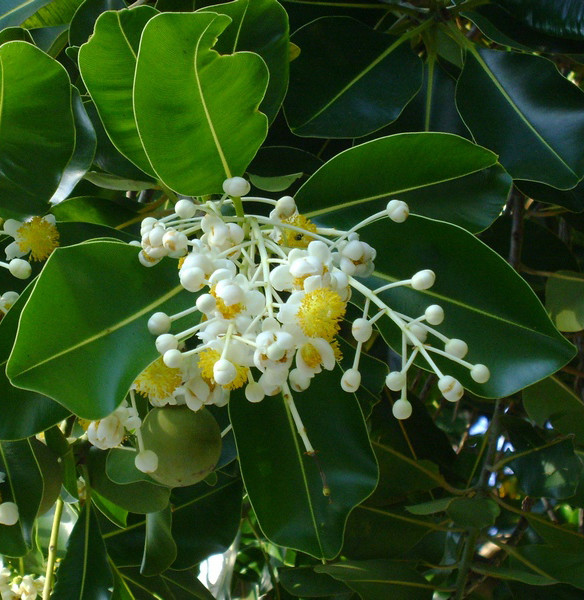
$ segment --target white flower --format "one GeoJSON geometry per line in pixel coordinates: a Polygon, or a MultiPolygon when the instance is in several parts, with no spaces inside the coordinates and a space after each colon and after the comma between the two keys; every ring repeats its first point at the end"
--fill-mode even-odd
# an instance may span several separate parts
{"type": "Polygon", "coordinates": [[[18,522],[19,518],[19,510],[17,505],[13,502],[2,502],[0,505],[0,524],[8,526],[14,525],[18,522]]]}
{"type": "Polygon", "coordinates": [[[126,433],[126,429],[131,430],[138,428],[142,422],[134,409],[126,405],[122,405],[110,415],[102,419],[90,422],[87,432],[87,437],[91,444],[101,449],[107,449],[116,447],[120,445],[126,433]]]}

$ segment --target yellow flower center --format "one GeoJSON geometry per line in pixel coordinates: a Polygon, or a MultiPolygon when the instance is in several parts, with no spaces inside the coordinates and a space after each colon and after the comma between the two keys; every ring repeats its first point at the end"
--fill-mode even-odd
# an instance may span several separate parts
{"type": "MultiPolygon", "coordinates": [[[[212,385],[216,385],[213,374],[213,369],[216,362],[221,358],[221,354],[217,350],[211,349],[204,349],[199,356],[198,366],[201,370],[201,375],[203,379],[212,385]]],[[[230,390],[234,390],[242,387],[248,381],[248,369],[245,367],[234,363],[236,370],[236,376],[234,380],[228,384],[223,386],[223,389],[230,390]]]]}
{"type": "Polygon", "coordinates": [[[306,293],[301,302],[297,315],[298,321],[305,334],[310,337],[319,337],[331,342],[340,329],[339,322],[345,314],[346,308],[346,304],[336,292],[327,288],[320,288],[306,293]]]}
{"type": "Polygon", "coordinates": [[[320,354],[316,348],[310,343],[305,343],[302,347],[300,351],[301,356],[305,363],[311,368],[317,368],[322,362],[322,358],[320,354]]]}
{"type": "Polygon", "coordinates": [[[40,261],[45,260],[59,244],[59,233],[55,225],[43,218],[35,215],[31,220],[24,222],[17,231],[19,249],[23,252],[30,253],[31,260],[40,261]]]}
{"type": "Polygon", "coordinates": [[[317,228],[312,222],[302,215],[295,215],[295,216],[282,220],[282,223],[295,226],[304,229],[307,233],[303,233],[301,232],[284,227],[280,244],[288,247],[297,248],[306,248],[314,238],[308,234],[308,232],[316,232],[317,228]]]}
{"type": "Polygon", "coordinates": [[[231,319],[237,316],[244,309],[244,305],[242,303],[238,303],[228,306],[224,302],[221,298],[217,296],[215,289],[217,285],[213,285],[209,292],[216,300],[216,308],[221,314],[225,319],[231,319]]]}
{"type": "Polygon", "coordinates": [[[78,422],[84,431],[87,431],[92,421],[91,420],[78,418],[78,422]]]}
{"type": "Polygon", "coordinates": [[[182,377],[180,369],[167,367],[161,357],[145,369],[137,378],[134,383],[136,391],[156,403],[162,401],[171,396],[174,391],[182,384],[182,377]]]}

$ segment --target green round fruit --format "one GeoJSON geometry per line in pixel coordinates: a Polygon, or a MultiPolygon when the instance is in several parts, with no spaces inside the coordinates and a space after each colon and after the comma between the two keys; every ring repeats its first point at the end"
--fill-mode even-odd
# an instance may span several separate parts
{"type": "Polygon", "coordinates": [[[167,406],[152,409],[145,418],[141,430],[145,449],[154,451],[158,457],[158,465],[157,470],[149,474],[154,480],[170,487],[182,487],[192,485],[201,481],[214,469],[220,457],[222,444],[220,428],[211,413],[205,407],[195,413],[185,406],[167,406]]]}

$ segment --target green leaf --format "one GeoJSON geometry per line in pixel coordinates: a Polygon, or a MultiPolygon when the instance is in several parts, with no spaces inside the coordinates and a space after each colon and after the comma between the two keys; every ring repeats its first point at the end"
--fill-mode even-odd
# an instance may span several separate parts
{"type": "Polygon", "coordinates": [[[497,2],[517,18],[522,20],[529,26],[541,32],[562,38],[577,39],[584,39],[584,7],[580,0],[556,0],[552,2],[544,0],[497,0],[497,2]]]}
{"type": "Polygon", "coordinates": [[[314,570],[318,573],[325,573],[343,582],[366,600],[386,600],[390,598],[394,600],[430,600],[433,595],[434,586],[428,583],[425,578],[416,572],[413,566],[404,561],[376,560],[366,561],[346,561],[341,563],[315,566],[314,570]]]}
{"type": "Polygon", "coordinates": [[[535,497],[558,498],[556,499],[568,498],[574,495],[583,469],[583,464],[575,453],[572,439],[561,439],[545,446],[510,455],[502,461],[513,470],[517,477],[520,488],[528,495],[535,497]]]}
{"type": "MultiPolygon", "coordinates": [[[[379,293],[379,297],[395,311],[413,316],[421,315],[429,304],[437,303],[443,307],[446,317],[439,330],[446,336],[465,340],[470,348],[466,361],[488,365],[492,376],[486,384],[477,384],[470,378],[468,370],[451,361],[443,361],[441,356],[432,355],[439,368],[459,379],[467,389],[483,397],[501,397],[506,396],[555,372],[571,359],[575,349],[553,326],[540,302],[526,282],[501,258],[476,238],[458,227],[412,215],[405,223],[398,224],[385,220],[360,229],[361,238],[376,248],[375,272],[367,282],[371,288],[407,279],[422,269],[432,269],[436,274],[436,284],[423,293],[402,286],[379,293]]],[[[389,344],[399,349],[401,336],[384,318],[377,322],[389,344]]]]}
{"type": "Polygon", "coordinates": [[[150,476],[137,469],[135,465],[136,449],[127,447],[120,447],[118,448],[112,448],[107,455],[106,470],[108,478],[115,483],[122,485],[139,481],[146,481],[158,485],[150,476]]]}
{"type": "Polygon", "coordinates": [[[480,529],[494,525],[496,519],[500,513],[500,508],[494,501],[488,498],[472,497],[464,497],[462,498],[456,498],[450,502],[446,510],[447,515],[451,518],[456,525],[466,528],[478,528],[480,529]]]}
{"type": "Polygon", "coordinates": [[[458,84],[456,101],[460,114],[478,142],[498,153],[502,164],[514,178],[543,182],[561,189],[573,188],[584,175],[584,151],[580,142],[584,133],[584,96],[578,88],[561,76],[552,62],[538,56],[491,50],[469,50],[458,84]],[[489,106],[489,118],[485,119],[484,106],[489,106]],[[555,114],[553,120],[549,119],[550,110],[555,114]]]}
{"type": "Polygon", "coordinates": [[[50,200],[53,205],[66,199],[90,168],[94,159],[96,148],[96,133],[81,100],[79,92],[74,86],[72,89],[72,105],[76,132],[74,152],[66,168],[63,173],[59,186],[50,200]]]}
{"type": "Polygon", "coordinates": [[[0,411],[4,416],[0,421],[0,440],[15,440],[29,437],[38,433],[65,419],[70,414],[67,410],[49,398],[36,393],[13,387],[6,376],[5,366],[12,348],[18,325],[19,317],[34,284],[24,292],[0,322],[0,411]]]}
{"type": "Polygon", "coordinates": [[[290,84],[285,103],[286,118],[292,131],[297,135],[309,137],[347,138],[364,136],[394,121],[422,85],[422,62],[404,41],[374,30],[359,21],[344,17],[326,17],[314,21],[299,29],[292,37],[292,42],[300,48],[300,56],[291,63],[290,84]]]}
{"type": "Polygon", "coordinates": [[[181,194],[198,195],[221,192],[224,179],[234,176],[242,175],[266,136],[267,119],[257,108],[263,98],[268,80],[267,66],[258,55],[244,52],[221,56],[212,48],[216,38],[229,24],[229,17],[212,13],[164,13],[155,17],[147,24],[142,35],[134,85],[134,109],[140,137],[154,171],[167,186],[181,194]]]}
{"type": "Polygon", "coordinates": [[[564,207],[573,212],[580,212],[584,211],[584,183],[581,182],[573,188],[566,190],[559,190],[553,187],[540,183],[528,181],[517,181],[516,186],[528,197],[545,203],[558,205],[564,207]]]}
{"type": "Polygon", "coordinates": [[[130,209],[130,204],[127,206],[114,202],[110,202],[103,198],[87,196],[79,196],[81,197],[70,198],[56,205],[51,208],[51,213],[54,214],[58,221],[77,222],[82,222],[108,226],[114,228],[137,217],[137,212],[130,209]]]}
{"type": "Polygon", "coordinates": [[[24,556],[33,547],[34,525],[43,494],[43,479],[34,453],[28,440],[7,442],[0,442],[0,471],[6,475],[6,481],[0,485],[0,490],[3,502],[10,501],[18,504],[19,518],[17,523],[11,526],[0,524],[0,553],[6,556],[16,557],[24,556]]]}
{"type": "Polygon", "coordinates": [[[548,420],[553,427],[563,434],[574,434],[576,443],[584,446],[584,406],[578,396],[568,387],[555,377],[549,377],[523,390],[523,405],[529,417],[539,426],[543,428],[548,420]]]}
{"type": "Polygon", "coordinates": [[[154,341],[147,328],[149,315],[159,310],[172,314],[193,305],[192,297],[176,281],[176,261],[166,260],[149,269],[139,264],[135,247],[111,241],[95,241],[65,248],[57,248],[49,258],[21,316],[17,338],[7,366],[7,374],[14,385],[47,394],[83,418],[98,419],[110,414],[122,401],[136,376],[157,357],[154,341]],[[45,333],[44,344],[36,343],[40,327],[45,333]],[[73,271],[76,275],[75,280],[69,276],[73,271]],[[80,285],[85,293],[79,293],[80,285]]]}
{"type": "Polygon", "coordinates": [[[447,510],[449,505],[456,498],[450,497],[443,498],[413,505],[406,506],[406,510],[412,514],[425,516],[435,514],[439,512],[443,512],[447,510]]]}
{"type": "Polygon", "coordinates": [[[2,127],[0,134],[0,210],[4,218],[12,217],[17,218],[33,213],[45,213],[47,208],[46,204],[57,188],[74,149],[75,135],[71,101],[71,87],[68,75],[63,67],[36,47],[26,42],[16,41],[3,44],[0,48],[0,120],[2,127]],[[34,169],[30,164],[31,155],[35,158],[34,169]]]}
{"type": "Polygon", "coordinates": [[[126,4],[121,0],[86,0],[82,2],[72,18],[69,28],[69,42],[71,46],[80,46],[87,41],[90,36],[93,32],[95,23],[100,14],[109,10],[120,10],[126,8],[126,4]]]}
{"type": "Polygon", "coordinates": [[[44,432],[47,445],[59,458],[63,471],[63,485],[66,490],[72,497],[77,498],[78,494],[77,481],[77,473],[74,453],[72,447],[58,426],[54,426],[49,428],[44,432]]]}
{"type": "Polygon", "coordinates": [[[0,30],[6,27],[19,25],[38,10],[52,1],[50,0],[3,0],[0,6],[0,30]]]}
{"type": "Polygon", "coordinates": [[[580,273],[569,271],[559,271],[547,279],[546,290],[546,307],[555,325],[560,331],[569,332],[575,332],[584,329],[584,276],[580,273]]]}
{"type": "Polygon", "coordinates": [[[144,151],[134,116],[133,99],[133,85],[140,37],[148,21],[159,13],[151,6],[140,6],[133,9],[126,9],[118,11],[108,11],[100,15],[95,24],[95,31],[88,41],[80,47],[78,59],[81,75],[95,105],[103,126],[114,145],[120,152],[147,174],[154,175],[150,162],[144,151]]]}
{"type": "Polygon", "coordinates": [[[55,600],[101,600],[110,596],[108,590],[113,584],[112,574],[108,565],[106,552],[92,504],[87,502],[81,512],[68,541],[66,554],[58,567],[56,584],[51,597],[55,600]]]}
{"type": "Polygon", "coordinates": [[[166,508],[160,511],[146,514],[146,536],[143,559],[140,572],[147,577],[160,574],[170,567],[174,560],[177,554],[177,546],[171,534],[172,515],[170,506],[169,504],[166,508]]]}
{"type": "Polygon", "coordinates": [[[31,43],[34,43],[32,37],[28,31],[20,27],[8,27],[0,31],[0,45],[5,43],[9,41],[23,41],[31,43]]]}
{"type": "Polygon", "coordinates": [[[284,397],[275,397],[257,404],[250,403],[240,394],[233,394],[229,404],[229,411],[237,446],[243,479],[252,505],[263,532],[274,543],[297,549],[317,557],[333,558],[340,550],[346,521],[349,512],[372,492],[377,482],[377,468],[364,425],[362,414],[353,395],[342,392],[339,385],[339,371],[324,372],[314,379],[308,391],[295,395],[294,402],[300,414],[316,456],[307,455],[298,434],[284,397]],[[330,496],[324,496],[323,489],[325,482],[330,490],[330,496]],[[344,443],[338,442],[340,435],[344,443]]]}
{"type": "Polygon", "coordinates": [[[524,513],[525,518],[528,520],[530,526],[542,537],[545,542],[558,548],[569,552],[578,553],[584,551],[584,535],[567,527],[549,521],[538,514],[530,513],[524,513]]]}
{"type": "Polygon", "coordinates": [[[217,483],[211,487],[205,482],[184,488],[173,489],[171,500],[173,511],[172,534],[177,546],[177,557],[171,567],[177,571],[192,567],[212,554],[224,553],[232,543],[237,533],[241,521],[242,483],[240,478],[229,477],[220,473],[217,483]]]}
{"type": "Polygon", "coordinates": [[[511,180],[498,163],[495,154],[455,135],[439,133],[410,133],[384,137],[352,148],[338,154],[312,175],[295,196],[299,209],[309,217],[337,226],[346,222],[352,225],[365,216],[384,209],[389,199],[398,198],[408,203],[412,212],[458,224],[474,232],[487,228],[500,213],[510,189],[511,180]]]}
{"type": "Polygon", "coordinates": [[[303,567],[283,567],[278,569],[278,574],[280,582],[284,589],[294,596],[305,597],[338,596],[338,595],[347,594],[350,590],[345,584],[324,573],[316,573],[312,567],[303,567]]]}
{"type": "Polygon", "coordinates": [[[37,12],[22,23],[22,26],[28,29],[57,26],[58,25],[68,25],[79,6],[83,0],[53,0],[41,8],[37,12]]]}
{"type": "Polygon", "coordinates": [[[257,53],[264,60],[269,71],[269,81],[265,96],[259,108],[267,116],[270,123],[274,120],[286,93],[288,84],[289,58],[289,30],[287,13],[276,0],[234,0],[236,1],[204,7],[201,11],[228,15],[232,20],[220,37],[215,47],[220,54],[229,54],[239,51],[248,51],[257,53]]]}

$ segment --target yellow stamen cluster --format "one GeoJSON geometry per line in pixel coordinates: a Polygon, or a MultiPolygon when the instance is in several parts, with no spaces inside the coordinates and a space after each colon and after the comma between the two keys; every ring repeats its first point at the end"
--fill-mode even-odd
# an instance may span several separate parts
{"type": "MultiPolygon", "coordinates": [[[[213,375],[213,369],[217,361],[221,358],[221,354],[216,350],[208,348],[202,351],[199,356],[198,367],[200,368],[202,378],[212,385],[216,385],[213,375]]],[[[236,370],[236,376],[233,381],[226,385],[222,386],[224,390],[234,390],[242,387],[248,381],[248,368],[234,363],[236,370]]]]}
{"type": "Polygon", "coordinates": [[[31,220],[25,222],[17,231],[19,249],[26,253],[30,252],[30,259],[37,261],[42,261],[48,258],[51,253],[59,244],[59,233],[55,225],[43,218],[35,215],[31,220]]]}
{"type": "Polygon", "coordinates": [[[88,419],[86,419],[78,418],[78,422],[84,431],[87,431],[92,421],[88,419]]]}
{"type": "Polygon", "coordinates": [[[328,288],[320,288],[306,293],[300,304],[297,315],[298,321],[305,334],[310,337],[319,337],[331,342],[340,329],[339,321],[343,318],[346,310],[346,304],[341,298],[338,293],[328,288]]]}
{"type": "Polygon", "coordinates": [[[213,284],[209,292],[216,300],[216,308],[221,314],[225,319],[231,319],[237,316],[244,309],[244,305],[242,303],[238,303],[228,306],[225,303],[220,297],[218,297],[215,290],[216,286],[213,284]]]}
{"type": "Polygon", "coordinates": [[[154,402],[160,402],[171,396],[174,391],[182,384],[182,377],[180,369],[170,368],[165,365],[161,357],[145,369],[134,382],[135,390],[142,395],[147,397],[154,402]]]}
{"type": "Polygon", "coordinates": [[[317,228],[308,218],[298,214],[283,220],[282,223],[305,229],[307,234],[286,228],[283,228],[280,244],[292,248],[307,248],[309,244],[314,238],[307,233],[309,232],[316,232],[317,228]]]}
{"type": "Polygon", "coordinates": [[[310,343],[306,343],[301,347],[300,352],[301,356],[304,361],[309,367],[314,369],[318,367],[322,362],[322,358],[320,354],[316,348],[310,343]]]}

